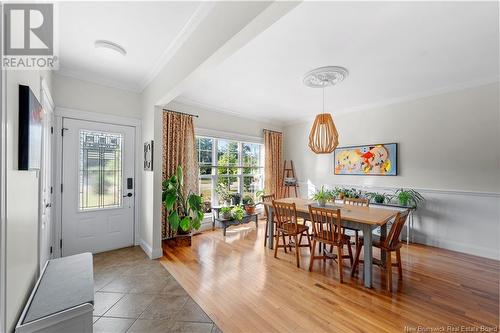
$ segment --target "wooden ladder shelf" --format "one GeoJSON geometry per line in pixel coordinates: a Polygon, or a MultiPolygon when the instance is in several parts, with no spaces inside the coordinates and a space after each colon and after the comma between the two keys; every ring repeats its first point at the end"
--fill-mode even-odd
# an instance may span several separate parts
{"type": "Polygon", "coordinates": [[[282,196],[280,197],[286,198],[292,196],[289,194],[294,193],[295,197],[298,197],[298,190],[297,188],[299,187],[296,176],[295,175],[294,165],[292,160],[288,161],[290,162],[290,166],[288,168],[288,162],[286,159],[284,162],[283,172],[282,185],[282,196]]]}

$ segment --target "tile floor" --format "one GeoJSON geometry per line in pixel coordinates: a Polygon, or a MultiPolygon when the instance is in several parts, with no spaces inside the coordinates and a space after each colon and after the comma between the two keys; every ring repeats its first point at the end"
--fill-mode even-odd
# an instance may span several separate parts
{"type": "Polygon", "coordinates": [[[221,331],[159,262],[154,260],[149,260],[145,253],[138,247],[132,247],[94,255],[95,302],[94,315],[94,332],[174,332],[213,333],[221,331]]]}

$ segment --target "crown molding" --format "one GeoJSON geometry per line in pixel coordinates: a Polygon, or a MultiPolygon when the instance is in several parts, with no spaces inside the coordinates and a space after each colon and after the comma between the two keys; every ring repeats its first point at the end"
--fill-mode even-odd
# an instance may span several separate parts
{"type": "Polygon", "coordinates": [[[260,122],[266,124],[273,125],[282,128],[286,123],[278,121],[266,117],[258,116],[252,116],[245,113],[235,111],[230,109],[224,108],[219,107],[204,103],[182,97],[177,97],[171,102],[166,105],[176,106],[175,105],[190,107],[193,107],[215,112],[231,115],[237,117],[251,120],[260,122]]]}
{"type": "Polygon", "coordinates": [[[215,2],[204,1],[199,4],[197,8],[174,39],[165,50],[152,68],[139,85],[139,92],[142,92],[156,77],[164,67],[171,59],[192,33],[215,6],[215,2]]]}
{"type": "MultiPolygon", "coordinates": [[[[500,82],[500,76],[492,76],[492,77],[469,81],[451,85],[439,88],[399,97],[387,99],[380,101],[332,111],[332,115],[335,116],[378,108],[391,105],[423,99],[429,97],[436,96],[459,91],[488,85],[500,82]]],[[[315,115],[311,116],[303,117],[287,122],[282,125],[286,127],[314,120],[315,115]]]]}

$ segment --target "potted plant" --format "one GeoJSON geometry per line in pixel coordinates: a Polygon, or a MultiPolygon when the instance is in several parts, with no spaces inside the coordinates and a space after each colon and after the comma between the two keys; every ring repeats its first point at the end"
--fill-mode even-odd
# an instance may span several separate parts
{"type": "Polygon", "coordinates": [[[164,205],[168,222],[173,231],[178,235],[189,235],[189,246],[190,244],[190,234],[193,229],[198,230],[204,217],[202,198],[200,195],[190,192],[186,194],[185,192],[183,178],[183,168],[179,165],[176,170],[176,174],[164,181],[162,185],[163,189],[162,198],[164,205]]]}
{"type": "Polygon", "coordinates": [[[366,192],[366,196],[372,200],[376,203],[382,204],[382,203],[390,201],[390,200],[392,196],[385,193],[381,194],[381,193],[372,192],[368,192],[367,194],[366,192]]]}
{"type": "Polygon", "coordinates": [[[222,214],[223,219],[228,220],[232,219],[232,215],[231,213],[232,207],[226,206],[228,207],[223,207],[220,209],[220,213],[222,214]]]}
{"type": "Polygon", "coordinates": [[[313,196],[312,199],[317,201],[319,207],[325,207],[327,201],[332,199],[332,196],[329,190],[324,190],[324,185],[323,187],[322,185],[321,190],[317,191],[313,196]]]}
{"type": "Polygon", "coordinates": [[[245,214],[245,213],[244,209],[240,206],[236,206],[231,209],[231,215],[234,220],[241,221],[243,218],[245,214]]]}
{"type": "Polygon", "coordinates": [[[231,205],[232,195],[232,193],[222,184],[218,184],[216,188],[216,193],[217,193],[220,200],[227,206],[231,205]]]}
{"type": "Polygon", "coordinates": [[[248,215],[251,215],[255,213],[255,204],[254,200],[250,195],[246,195],[243,199],[242,201],[245,210],[248,215]]]}
{"type": "Polygon", "coordinates": [[[241,201],[241,195],[238,193],[231,193],[231,201],[232,205],[239,205],[241,201]]]}
{"type": "Polygon", "coordinates": [[[396,190],[395,195],[395,196],[398,200],[400,205],[405,206],[415,206],[415,208],[419,204],[425,201],[424,197],[419,193],[416,191],[412,189],[404,189],[403,188],[396,190]]]}

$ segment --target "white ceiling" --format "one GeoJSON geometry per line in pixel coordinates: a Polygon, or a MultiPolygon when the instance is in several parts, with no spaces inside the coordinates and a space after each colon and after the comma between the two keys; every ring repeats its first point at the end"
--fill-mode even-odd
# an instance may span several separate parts
{"type": "Polygon", "coordinates": [[[197,82],[193,84],[176,100],[182,103],[196,105],[284,123],[288,123],[307,118],[321,111],[321,89],[306,88],[302,83],[302,75],[313,68],[329,65],[345,66],[351,74],[341,85],[326,89],[326,111],[334,113],[346,112],[370,105],[389,103],[473,85],[488,83],[498,80],[499,19],[497,2],[481,3],[459,2],[304,2],[197,82]]]}
{"type": "Polygon", "coordinates": [[[135,91],[141,91],[154,76],[175,49],[184,28],[200,6],[200,2],[137,2],[62,2],[58,3],[59,19],[59,40],[60,74],[74,77],[97,83],[113,86],[135,91]],[[99,54],[94,47],[94,41],[100,39],[107,40],[117,43],[125,48],[127,52],[127,56],[99,54]]]}

